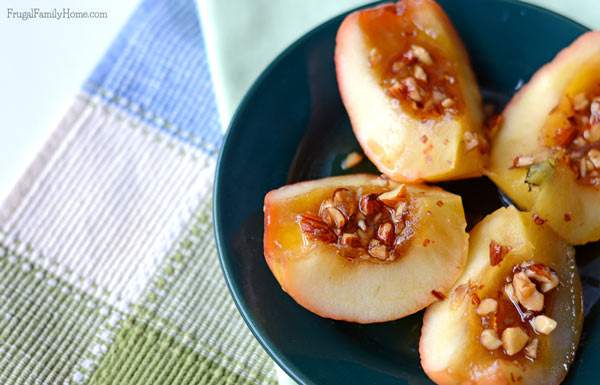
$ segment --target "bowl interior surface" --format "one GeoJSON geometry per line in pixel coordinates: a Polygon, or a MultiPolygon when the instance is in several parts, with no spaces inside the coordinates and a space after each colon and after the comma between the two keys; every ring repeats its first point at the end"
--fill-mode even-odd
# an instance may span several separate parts
{"type": "MultiPolygon", "coordinates": [[[[320,318],[296,304],[280,287],[268,268],[263,256],[263,198],[268,191],[288,183],[346,173],[338,167],[344,156],[352,151],[360,151],[338,92],[333,59],[336,31],[345,14],[323,24],[300,39],[280,55],[257,80],[242,102],[232,121],[217,167],[214,202],[215,233],[224,274],[237,306],[252,331],[272,357],[300,384],[432,384],[420,368],[418,350],[422,312],[397,321],[378,324],[361,325],[320,318]]],[[[469,1],[465,0],[439,0],[459,32],[467,48],[485,100],[500,109],[537,69],[587,29],[580,25],[546,10],[510,0],[469,1]]],[[[469,227],[504,203],[497,189],[488,179],[480,178],[441,184],[444,188],[462,195],[469,227]]],[[[593,357],[594,352],[600,351],[597,312],[595,308],[587,315],[583,339],[577,359],[566,383],[591,383],[594,365],[600,361],[593,357]]],[[[577,249],[581,269],[592,263],[599,250],[595,244],[577,249]]],[[[377,172],[373,165],[366,161],[358,167],[345,172],[377,172]]]]}

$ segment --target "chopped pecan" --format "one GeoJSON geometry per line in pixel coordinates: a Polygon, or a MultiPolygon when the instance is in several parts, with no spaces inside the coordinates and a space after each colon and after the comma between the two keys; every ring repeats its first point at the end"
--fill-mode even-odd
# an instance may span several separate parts
{"type": "Polygon", "coordinates": [[[491,240],[489,245],[489,249],[490,265],[495,266],[502,262],[507,253],[510,251],[510,247],[499,244],[495,240],[491,240]]]}
{"type": "Polygon", "coordinates": [[[512,283],[516,297],[521,305],[528,310],[533,311],[541,311],[544,306],[544,295],[538,291],[535,285],[524,272],[519,272],[514,275],[512,283]]]}
{"type": "Polygon", "coordinates": [[[504,330],[502,334],[502,345],[506,354],[510,356],[514,355],[522,350],[527,344],[529,337],[525,331],[520,327],[509,327],[504,330]]]}
{"type": "Polygon", "coordinates": [[[318,217],[310,214],[302,214],[297,217],[297,221],[299,224],[303,233],[313,239],[320,240],[328,243],[332,243],[336,241],[337,237],[333,230],[324,222],[318,217]]]}
{"type": "Polygon", "coordinates": [[[385,261],[388,257],[388,252],[386,246],[376,239],[372,239],[369,244],[368,249],[368,253],[373,257],[379,260],[385,261]]]}
{"type": "Polygon", "coordinates": [[[424,48],[418,45],[411,45],[411,50],[418,61],[426,65],[430,65],[433,64],[433,60],[431,56],[428,51],[424,48]]]}
{"type": "Polygon", "coordinates": [[[360,238],[357,234],[353,233],[344,233],[341,238],[340,240],[341,244],[350,247],[358,248],[362,246],[362,244],[360,238]]]}
{"type": "Polygon", "coordinates": [[[347,217],[349,217],[355,214],[357,210],[357,200],[355,192],[345,188],[339,188],[334,191],[332,198],[332,202],[333,206],[337,208],[343,212],[347,217]]]}
{"type": "Polygon", "coordinates": [[[385,244],[389,246],[393,244],[394,240],[394,226],[389,222],[388,222],[380,224],[377,231],[377,237],[385,244]]]}
{"type": "Polygon", "coordinates": [[[344,159],[341,164],[341,169],[346,170],[352,168],[358,165],[363,159],[363,157],[360,153],[356,152],[350,152],[344,159]]]}
{"type": "Polygon", "coordinates": [[[394,189],[381,194],[378,196],[378,200],[385,204],[386,206],[395,208],[399,202],[404,201],[407,197],[407,189],[404,184],[400,184],[399,186],[394,189]]]}
{"type": "Polygon", "coordinates": [[[367,216],[374,215],[378,213],[382,210],[381,203],[379,202],[377,194],[372,193],[362,196],[360,200],[359,209],[361,213],[367,216]]]}
{"type": "Polygon", "coordinates": [[[495,350],[502,346],[502,341],[498,337],[497,332],[493,329],[484,329],[480,336],[480,342],[486,349],[491,350],[495,350]]]}

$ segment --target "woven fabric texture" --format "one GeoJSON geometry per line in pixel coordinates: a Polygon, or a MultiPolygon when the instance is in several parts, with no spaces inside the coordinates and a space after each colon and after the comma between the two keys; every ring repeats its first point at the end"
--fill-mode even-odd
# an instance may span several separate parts
{"type": "Polygon", "coordinates": [[[239,317],[223,281],[214,244],[210,212],[213,172],[221,136],[197,12],[193,0],[144,0],[81,91],[40,154],[0,209],[0,384],[276,384],[272,363],[239,317]]]}

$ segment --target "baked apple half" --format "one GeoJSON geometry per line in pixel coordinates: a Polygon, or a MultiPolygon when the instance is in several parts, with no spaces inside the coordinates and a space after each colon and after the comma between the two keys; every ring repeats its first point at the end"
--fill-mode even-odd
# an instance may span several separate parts
{"type": "Polygon", "coordinates": [[[268,193],[265,198],[264,254],[268,265],[284,291],[305,308],[323,317],[361,323],[381,322],[397,319],[415,312],[444,297],[463,269],[468,249],[465,218],[460,197],[435,187],[399,184],[382,177],[364,174],[334,177],[288,185],[268,193]]]}
{"type": "Polygon", "coordinates": [[[591,32],[583,35],[556,56],[554,60],[540,69],[522,90],[518,92],[503,112],[501,122],[492,143],[489,176],[516,204],[525,209],[533,211],[550,224],[556,232],[572,244],[582,244],[600,239],[600,70],[600,32],[591,32]]]}
{"type": "Polygon", "coordinates": [[[574,258],[574,250],[547,225],[542,223],[531,213],[518,211],[513,207],[500,209],[485,218],[471,231],[468,261],[464,272],[446,299],[429,307],[425,313],[420,346],[421,363],[428,376],[436,383],[442,385],[458,384],[487,385],[514,384],[549,385],[560,384],[574,358],[583,322],[581,288],[574,258]]]}
{"type": "Polygon", "coordinates": [[[463,44],[444,11],[432,0],[404,0],[394,4],[386,4],[352,13],[344,20],[337,33],[335,56],[337,78],[342,99],[350,118],[354,132],[365,153],[381,172],[398,181],[438,181],[478,176],[482,174],[488,145],[482,131],[482,110],[480,93],[463,44]]]}

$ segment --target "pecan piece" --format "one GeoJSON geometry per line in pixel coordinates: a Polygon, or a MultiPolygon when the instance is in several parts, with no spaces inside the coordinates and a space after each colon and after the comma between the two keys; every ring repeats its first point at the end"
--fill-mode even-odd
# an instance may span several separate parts
{"type": "Polygon", "coordinates": [[[383,202],[387,206],[392,207],[396,207],[398,203],[405,200],[407,196],[407,190],[406,185],[402,184],[394,189],[381,194],[378,197],[379,201],[383,202]]]}
{"type": "Polygon", "coordinates": [[[430,65],[433,64],[433,60],[431,56],[428,51],[424,48],[418,45],[411,45],[411,50],[414,55],[417,59],[420,62],[426,65],[430,65]]]}
{"type": "Polygon", "coordinates": [[[353,233],[344,233],[341,238],[340,241],[341,244],[350,247],[356,248],[360,248],[362,245],[360,237],[357,234],[353,233]]]}
{"type": "Polygon", "coordinates": [[[502,262],[503,259],[510,250],[510,248],[506,246],[501,245],[495,241],[491,240],[489,245],[489,249],[490,265],[495,266],[502,262]]]}
{"type": "Polygon", "coordinates": [[[386,246],[376,239],[372,239],[374,240],[371,240],[368,247],[368,251],[369,255],[376,259],[384,261],[388,258],[388,252],[386,246]]]}
{"type": "Polygon", "coordinates": [[[297,217],[297,221],[301,228],[302,232],[312,239],[318,240],[329,243],[334,243],[337,239],[337,237],[333,230],[324,222],[318,217],[310,214],[302,214],[297,217]]]}
{"type": "Polygon", "coordinates": [[[385,222],[387,223],[382,223],[378,228],[377,233],[377,237],[385,244],[389,246],[393,244],[394,240],[394,226],[389,222],[385,222]]]}
{"type": "Polygon", "coordinates": [[[380,212],[382,208],[380,203],[377,198],[377,194],[368,194],[361,197],[359,205],[359,209],[361,213],[367,216],[374,215],[380,212]]]}
{"type": "Polygon", "coordinates": [[[337,208],[343,212],[347,217],[349,217],[355,214],[357,210],[357,200],[355,192],[345,188],[339,188],[334,191],[332,198],[332,202],[333,206],[337,208]]]}

